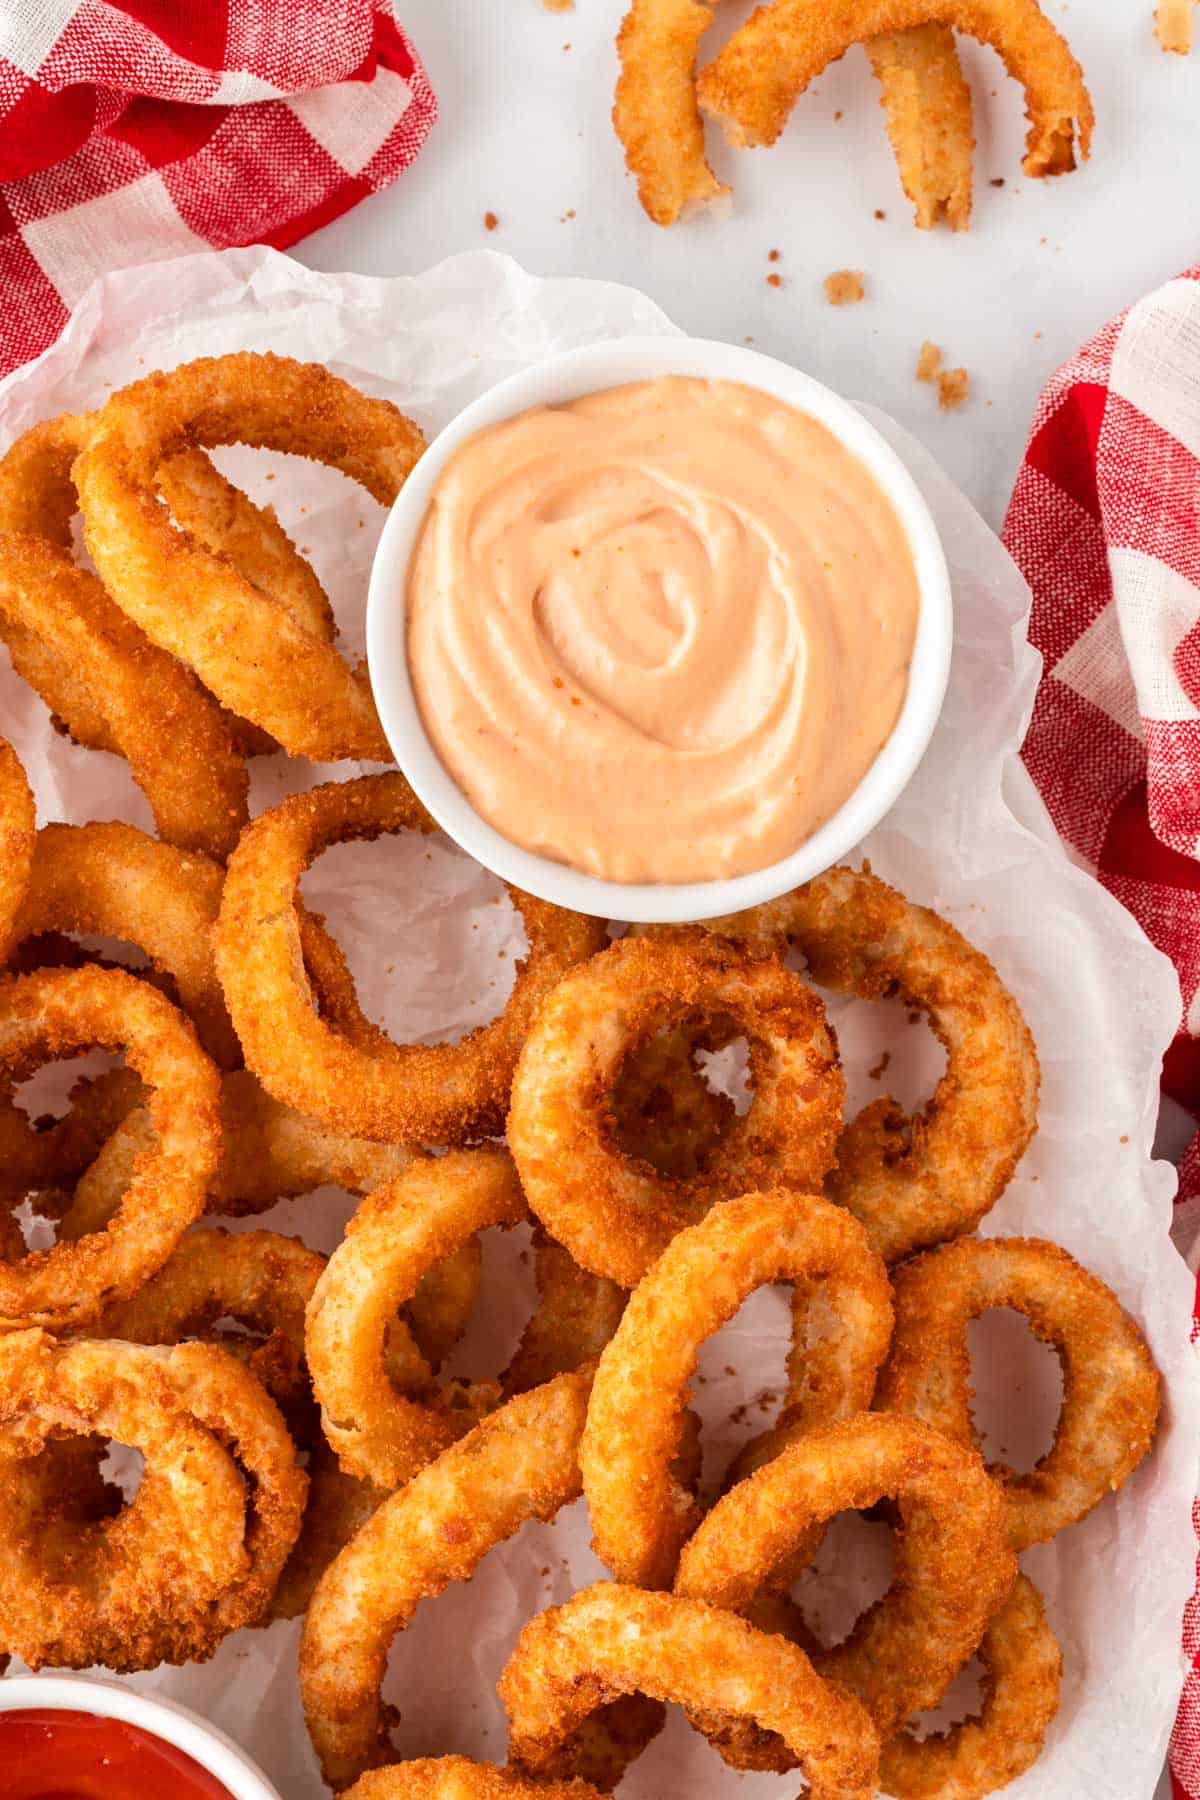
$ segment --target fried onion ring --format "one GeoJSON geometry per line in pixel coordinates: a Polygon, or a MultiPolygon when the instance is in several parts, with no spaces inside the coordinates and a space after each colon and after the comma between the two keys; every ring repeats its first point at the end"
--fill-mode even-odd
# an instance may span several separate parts
{"type": "Polygon", "coordinates": [[[1011,1782],[1032,1765],[1040,1753],[1047,1728],[1059,1709],[1063,1657],[1036,1587],[1019,1573],[1008,1598],[989,1623],[977,1651],[983,1670],[983,1699],[980,1714],[941,1733],[919,1738],[906,1730],[883,1746],[880,1773],[881,1790],[899,1800],[978,1800],[1011,1782]]]}
{"type": "Polygon", "coordinates": [[[532,1210],[582,1267],[632,1288],[679,1230],[703,1216],[713,1201],[766,1184],[810,1191],[819,1185],[834,1156],[844,1085],[822,1005],[805,983],[775,959],[755,957],[702,932],[681,932],[667,939],[625,938],[564,977],[544,1001],[524,1046],[513,1083],[507,1136],[532,1210]],[[673,1178],[622,1155],[607,1133],[601,1103],[626,1052],[663,1028],[714,1013],[726,1017],[749,1039],[753,1097],[748,1113],[730,1123],[700,1174],[690,1181],[673,1178]]]}
{"type": "Polygon", "coordinates": [[[838,867],[788,894],[748,912],[709,922],[710,928],[759,951],[796,945],[806,958],[809,976],[821,986],[875,1000],[897,994],[926,1015],[947,1052],[947,1069],[924,1113],[910,1120],[891,1098],[881,1098],[862,1110],[843,1133],[825,1191],[865,1223],[874,1246],[888,1263],[974,1228],[1003,1192],[1036,1128],[1039,1075],[1036,1047],[1018,1006],[988,959],[933,910],[915,905],[872,873],[838,867]]]}
{"type": "Polygon", "coordinates": [[[17,941],[53,929],[71,933],[90,933],[132,942],[145,952],[155,970],[170,977],[181,1007],[195,1025],[202,1045],[221,1067],[235,1067],[240,1061],[240,1048],[227,1012],[214,964],[212,938],[225,872],[215,861],[162,842],[119,820],[79,825],[50,823],[39,830],[28,891],[17,920],[17,941]]]}
{"type": "Polygon", "coordinates": [[[91,421],[87,441],[72,470],[83,510],[86,543],[108,591],[153,641],[186,663],[231,710],[267,731],[290,753],[327,761],[350,757],[391,761],[363,668],[351,670],[324,635],[308,629],[279,597],[244,576],[230,558],[214,554],[195,535],[176,528],[155,490],[158,465],[183,449],[236,442],[299,454],[339,469],[389,506],[425,445],[419,429],[389,402],[365,396],[324,368],[265,353],[242,352],[190,362],[169,373],[156,373],[114,394],[91,421]]]}
{"type": "Polygon", "coordinates": [[[86,1327],[89,1337],[149,1345],[169,1345],[199,1337],[243,1359],[293,1427],[311,1405],[311,1390],[304,1361],[304,1311],[327,1260],[297,1239],[264,1230],[233,1234],[215,1228],[186,1233],[161,1269],[130,1297],[106,1309],[86,1327]],[[231,1319],[257,1336],[216,1330],[220,1321],[231,1319]]]}
{"type": "Polygon", "coordinates": [[[454,1582],[468,1580],[490,1548],[514,1534],[528,1518],[548,1519],[581,1493],[577,1448],[585,1419],[591,1371],[569,1373],[505,1404],[423,1469],[380,1507],[327,1570],[308,1608],[300,1646],[300,1685],[307,1725],[327,1784],[339,1790],[369,1768],[389,1761],[387,1712],[379,1695],[391,1639],[408,1625],[419,1603],[454,1582]]]}
{"type": "Polygon", "coordinates": [[[972,201],[973,112],[971,94],[959,61],[953,31],[944,24],[922,24],[906,31],[885,33],[864,44],[880,88],[890,141],[904,193],[914,204],[917,227],[930,230],[943,216],[955,231],[968,228],[972,201]]]}
{"type": "Polygon", "coordinates": [[[38,972],[0,982],[0,1070],[9,1089],[41,1061],[96,1047],[125,1051],[129,1064],[149,1087],[148,1111],[157,1142],[136,1158],[129,1187],[118,1212],[101,1233],[33,1252],[17,1263],[0,1263],[0,1325],[79,1325],[112,1300],[126,1298],[167,1260],[186,1228],[199,1216],[219,1151],[219,1074],[196,1042],[192,1026],[158,991],[122,971],[85,967],[78,970],[38,972]]]}
{"type": "MultiPolygon", "coordinates": [[[[864,1703],[885,1742],[915,1713],[937,1705],[953,1676],[975,1650],[986,1626],[1012,1586],[1017,1564],[1007,1541],[1003,1501],[977,1454],[912,1418],[865,1412],[821,1430],[793,1437],[780,1454],[721,1498],[682,1550],[674,1591],[737,1611],[750,1605],[761,1591],[772,1591],[806,1533],[844,1510],[864,1510],[886,1497],[895,1499],[902,1524],[896,1535],[896,1570],[891,1589],[862,1617],[843,1643],[814,1657],[821,1674],[850,1688],[864,1703]]],[[[793,1766],[784,1756],[774,1767],[793,1766]]]]}
{"type": "Polygon", "coordinates": [[[98,1662],[120,1671],[207,1658],[230,1630],[261,1618],[299,1526],[306,1482],[278,1411],[248,1371],[217,1349],[196,1343],[163,1349],[91,1341],[62,1345],[36,1329],[0,1337],[0,1486],[6,1522],[5,1556],[0,1566],[0,1640],[36,1668],[46,1663],[79,1668],[98,1662]],[[65,1434],[110,1438],[141,1451],[147,1463],[137,1495],[117,1516],[66,1536],[43,1538],[36,1509],[43,1493],[36,1461],[65,1434]]]}
{"type": "Polygon", "coordinates": [[[501,1128],[517,1056],[540,998],[567,969],[593,953],[605,940],[604,925],[509,889],[529,935],[530,949],[502,1015],[454,1044],[398,1046],[373,1027],[371,1043],[360,1045],[319,1018],[296,973],[302,961],[295,892],[301,875],[322,850],[337,842],[408,830],[431,831],[433,824],[402,776],[395,772],[327,785],[290,797],[255,820],[245,833],[230,864],[217,932],[217,960],[225,995],[249,1065],[275,1097],[345,1131],[387,1141],[459,1143],[501,1128]]]}
{"type": "Polygon", "coordinates": [[[807,0],[778,0],[758,7],[698,78],[700,108],[722,124],[727,140],[734,145],[769,145],[777,139],[801,90],[854,44],[920,26],[948,26],[989,44],[998,52],[1008,71],[1025,89],[1029,126],[1023,170],[1033,178],[1063,173],[1076,166],[1076,137],[1081,158],[1088,155],[1094,115],[1081,70],[1064,39],[1034,0],[835,0],[817,7],[807,0]]]}
{"type": "MultiPolygon", "coordinates": [[[[387,1145],[346,1136],[273,1100],[249,1071],[236,1069],[223,1076],[220,1095],[221,1149],[206,1201],[206,1212],[224,1217],[240,1217],[266,1211],[280,1199],[296,1197],[328,1184],[362,1195],[403,1173],[419,1153],[400,1145],[387,1145]]],[[[72,1241],[100,1229],[114,1216],[128,1187],[137,1155],[154,1144],[154,1128],[148,1113],[141,1108],[113,1117],[129,1090],[122,1083],[97,1119],[91,1115],[108,1097],[107,1089],[87,1106],[68,1113],[62,1127],[75,1124],[80,1145],[64,1137],[56,1155],[46,1157],[47,1170],[84,1158],[85,1168],[62,1219],[59,1236],[72,1241]],[[100,1119],[111,1120],[106,1131],[100,1119]]],[[[25,1179],[25,1188],[54,1184],[60,1177],[49,1173],[44,1180],[25,1179]]],[[[0,1148],[7,1142],[6,1113],[0,1107],[0,1148]]],[[[23,1127],[35,1148],[42,1138],[23,1127]]]]}
{"type": "Polygon", "coordinates": [[[10,949],[17,940],[17,917],[27,891],[32,868],[36,838],[36,812],[34,799],[22,766],[12,746],[6,739],[0,738],[0,965],[6,960],[10,949]]]}
{"type": "Polygon", "coordinates": [[[567,1251],[538,1227],[533,1237],[538,1303],[522,1335],[517,1351],[501,1382],[507,1396],[524,1392],[597,1357],[613,1336],[626,1305],[629,1293],[617,1284],[579,1268],[567,1251]]]}
{"type": "Polygon", "coordinates": [[[532,1782],[513,1770],[455,1755],[432,1759],[415,1759],[365,1773],[345,1793],[342,1800],[602,1800],[599,1790],[580,1780],[547,1783],[532,1782]]]}
{"type": "Polygon", "coordinates": [[[684,1542],[703,1516],[695,1498],[672,1477],[671,1465],[680,1448],[687,1392],[702,1341],[729,1319],[757,1286],[787,1279],[801,1292],[820,1286],[823,1315],[832,1322],[810,1351],[800,1333],[793,1350],[792,1387],[797,1392],[807,1378],[823,1424],[866,1407],[890,1339],[892,1308],[886,1268],[869,1248],[865,1230],[842,1209],[813,1196],[775,1190],[718,1202],[701,1222],[678,1233],[630,1297],[623,1319],[599,1362],[581,1449],[581,1463],[596,1552],[618,1581],[646,1588],[669,1588],[684,1542]]]}
{"type": "Polygon", "coordinates": [[[363,1202],[314,1290],[308,1309],[306,1348],[325,1433],[345,1472],[384,1486],[398,1486],[470,1428],[500,1395],[490,1384],[463,1391],[446,1389],[415,1399],[398,1391],[386,1365],[387,1332],[400,1306],[409,1301],[425,1271],[484,1228],[517,1223],[526,1216],[524,1199],[508,1154],[488,1147],[423,1160],[363,1202]]]}
{"type": "Polygon", "coordinates": [[[966,1336],[967,1322],[990,1308],[1007,1307],[1024,1314],[1036,1336],[1055,1350],[1063,1367],[1064,1397],[1053,1446],[1029,1474],[1020,1475],[1001,1464],[989,1468],[1004,1497],[1010,1541],[1017,1550],[1048,1539],[1085,1516],[1109,1493],[1121,1487],[1145,1456],[1154,1438],[1161,1398],[1161,1380],[1141,1331],[1110,1290],[1054,1242],[1015,1238],[960,1241],[916,1258],[895,1273],[896,1332],[889,1359],[880,1377],[876,1406],[920,1418],[962,1444],[976,1443],[970,1411],[970,1367],[966,1336]]]}
{"type": "Polygon", "coordinates": [[[40,693],[76,740],[122,754],[153,810],[158,831],[166,841],[223,858],[231,850],[248,816],[248,780],[229,722],[189,670],[150,641],[113,601],[98,578],[71,559],[70,519],[77,506],[70,465],[87,431],[86,420],[65,415],[29,431],[0,463],[0,626],[18,672],[40,693]]]}
{"type": "Polygon", "coordinates": [[[695,99],[695,64],[697,47],[712,18],[712,5],[698,0],[634,0],[622,22],[617,39],[620,68],[612,115],[614,128],[625,150],[626,167],[637,178],[640,203],[651,220],[662,226],[673,224],[686,209],[706,204],[726,195],[730,189],[715,177],[705,158],[703,127],[695,99]]]}
{"type": "Polygon", "coordinates": [[[725,1718],[753,1719],[765,1730],[779,1733],[808,1780],[811,1800],[870,1800],[875,1793],[880,1744],[865,1709],[841,1686],[821,1679],[802,1650],[780,1637],[761,1633],[743,1619],[696,1600],[600,1582],[577,1593],[564,1605],[545,1609],[523,1628],[498,1687],[510,1720],[510,1757],[537,1778],[571,1772],[573,1735],[594,1709],[617,1694],[637,1692],[687,1705],[691,1715],[717,1726],[725,1718]]]}

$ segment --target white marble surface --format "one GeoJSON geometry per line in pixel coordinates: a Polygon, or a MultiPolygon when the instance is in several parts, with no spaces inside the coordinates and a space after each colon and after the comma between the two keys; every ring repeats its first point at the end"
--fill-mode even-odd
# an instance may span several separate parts
{"type": "MultiPolygon", "coordinates": [[[[1085,67],[1098,118],[1093,160],[1071,176],[1038,184],[1020,174],[1023,99],[993,53],[967,41],[962,52],[976,95],[976,205],[969,233],[918,232],[896,181],[873,80],[857,47],[801,98],[782,141],[771,150],[732,153],[713,143],[714,166],[735,186],[733,216],[659,229],[642,215],[609,123],[621,0],[578,0],[572,13],[548,13],[538,0],[396,0],[397,11],[419,47],[441,101],[441,116],[418,162],[395,186],[297,247],[294,254],[314,268],[384,274],[416,272],[452,252],[489,243],[539,273],[601,276],[638,285],[689,331],[736,340],[745,336],[855,397],[876,402],[922,439],[995,526],[1001,519],[1038,391],[1055,366],[1108,317],[1200,256],[1200,43],[1188,59],[1161,53],[1151,33],[1152,0],[1046,1],[1085,67]],[[961,413],[938,416],[935,393],[911,378],[917,349],[926,336],[970,370],[975,394],[961,413]],[[861,305],[834,310],[822,299],[821,277],[846,265],[867,271],[869,298],[861,305]],[[780,249],[781,289],[766,285],[770,248],[780,249]],[[489,209],[501,222],[489,237],[482,220],[489,209]]],[[[745,0],[725,0],[710,35],[714,47],[747,10],[745,0]]]]}

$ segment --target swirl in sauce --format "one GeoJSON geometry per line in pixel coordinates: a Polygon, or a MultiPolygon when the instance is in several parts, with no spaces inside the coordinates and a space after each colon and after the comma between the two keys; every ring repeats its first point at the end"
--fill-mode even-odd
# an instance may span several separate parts
{"type": "Polygon", "coordinates": [[[794,850],[850,797],[891,732],[903,704],[919,609],[918,579],[904,526],[872,474],[823,424],[754,388],[690,377],[661,377],[527,412],[473,436],[440,472],[408,575],[407,654],[418,706],[435,750],[477,811],[511,841],[596,876],[623,882],[675,882],[728,877],[770,864],[794,850]]]}

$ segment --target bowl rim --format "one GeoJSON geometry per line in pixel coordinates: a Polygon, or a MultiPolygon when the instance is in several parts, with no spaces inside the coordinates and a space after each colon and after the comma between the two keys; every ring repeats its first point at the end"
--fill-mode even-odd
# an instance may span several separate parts
{"type": "Polygon", "coordinates": [[[227,1789],[232,1800],[283,1800],[278,1790],[232,1738],[191,1709],[165,1697],[146,1694],[112,1679],[80,1673],[7,1676],[0,1680],[0,1713],[26,1709],[82,1712],[119,1719],[143,1730],[186,1754],[227,1789]]]}
{"type": "Polygon", "coordinates": [[[839,862],[881,821],[916,771],[937,724],[949,676],[953,631],[952,591],[945,555],[930,509],[901,458],[859,409],[814,378],[759,351],[708,339],[666,334],[607,339],[553,355],[499,380],[460,410],[433,439],[404,484],[385,522],[370,574],[366,616],[367,663],[382,727],[402,772],[433,819],[461,848],[506,882],[547,901],[590,915],[628,922],[683,923],[729,914],[774,898],[839,862]],[[413,690],[406,650],[406,587],[409,564],[435,483],[449,457],[474,433],[537,405],[559,403],[608,387],[673,373],[744,383],[806,412],[828,428],[874,475],[902,521],[916,566],[921,601],[905,699],[893,730],[865,775],[836,813],[787,856],[757,870],[730,877],[682,883],[625,883],[600,878],[517,845],[481,816],[445,767],[426,730],[413,690]]]}

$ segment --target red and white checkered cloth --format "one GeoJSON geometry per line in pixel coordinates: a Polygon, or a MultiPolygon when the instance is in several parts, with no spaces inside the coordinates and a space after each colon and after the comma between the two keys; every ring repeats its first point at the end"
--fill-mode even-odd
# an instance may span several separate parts
{"type": "MultiPolygon", "coordinates": [[[[1059,830],[1179,970],[1182,998],[1180,1029],[1163,1063],[1163,1089],[1200,1119],[1200,265],[1149,295],[1101,332],[1053,378],[1042,397],[1004,527],[1004,540],[1034,592],[1030,636],[1046,663],[1023,756],[1059,830]]],[[[1183,1622],[1183,1645],[1191,1662],[1170,1751],[1175,1800],[1200,1800],[1200,1561],[1197,1593],[1183,1622]]],[[[1175,1235],[1193,1268],[1200,1250],[1200,1138],[1194,1138],[1181,1164],[1175,1235]]],[[[1192,1334],[1200,1336],[1200,1307],[1192,1334]]]]}
{"type": "Polygon", "coordinates": [[[413,160],[437,114],[425,71],[395,20],[390,0],[2,0],[0,21],[0,376],[33,356],[57,335],[75,302],[94,278],[110,269],[199,250],[258,242],[288,246],[388,183],[413,160]]]}

